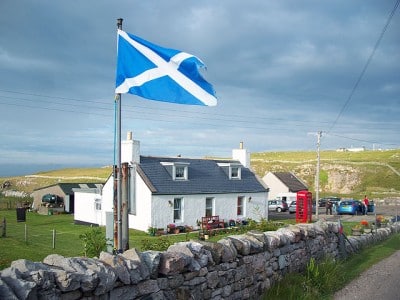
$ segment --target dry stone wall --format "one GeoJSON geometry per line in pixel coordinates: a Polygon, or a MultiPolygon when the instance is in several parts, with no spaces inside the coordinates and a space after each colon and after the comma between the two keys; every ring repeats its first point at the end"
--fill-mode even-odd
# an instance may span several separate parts
{"type": "Polygon", "coordinates": [[[386,238],[392,233],[400,229],[400,222],[385,228],[378,229],[374,234],[367,234],[357,237],[349,237],[342,246],[338,224],[331,222],[318,222],[311,224],[301,224],[280,229],[276,231],[260,232],[251,231],[243,235],[232,235],[215,243],[193,241],[174,244],[165,252],[149,251],[142,252],[132,249],[116,256],[102,251],[100,258],[66,257],[58,255],[50,255],[41,262],[33,262],[22,259],[13,262],[11,266],[0,273],[0,299],[62,299],[66,300],[79,299],[160,299],[258,299],[269,288],[289,272],[303,271],[311,257],[319,259],[327,255],[334,259],[343,254],[340,250],[346,249],[349,254],[364,246],[386,238]]]}

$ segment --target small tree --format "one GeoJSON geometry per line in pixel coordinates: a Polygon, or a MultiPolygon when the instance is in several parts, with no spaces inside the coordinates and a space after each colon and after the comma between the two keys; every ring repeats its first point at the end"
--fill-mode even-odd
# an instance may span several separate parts
{"type": "Polygon", "coordinates": [[[97,257],[100,255],[101,251],[105,251],[107,250],[107,246],[111,244],[110,240],[106,238],[104,234],[99,227],[93,227],[88,231],[83,234],[79,235],[79,238],[83,241],[83,245],[84,249],[83,253],[85,257],[97,257]]]}

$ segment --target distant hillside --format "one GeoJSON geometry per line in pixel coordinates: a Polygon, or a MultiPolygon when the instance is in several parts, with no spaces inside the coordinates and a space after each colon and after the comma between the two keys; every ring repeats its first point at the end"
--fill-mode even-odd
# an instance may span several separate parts
{"type": "MultiPolygon", "coordinates": [[[[353,197],[360,198],[367,194],[371,199],[400,198],[400,149],[387,151],[340,152],[332,151],[320,151],[320,196],[335,195],[343,197],[353,197]]],[[[263,177],[268,171],[288,171],[292,172],[307,184],[315,195],[316,152],[273,152],[251,153],[251,160],[252,168],[258,176],[263,177]]],[[[12,190],[29,194],[35,189],[51,185],[60,182],[105,182],[112,172],[112,167],[97,168],[63,169],[53,171],[36,173],[32,175],[4,178],[0,178],[0,186],[7,181],[12,185],[2,191],[12,190]]]]}
{"type": "Polygon", "coordinates": [[[37,173],[30,175],[0,178],[0,187],[9,181],[10,186],[2,189],[2,191],[18,191],[28,195],[36,189],[61,182],[66,183],[104,183],[111,174],[112,172],[112,167],[104,167],[100,168],[71,168],[37,173]]]}
{"type": "MultiPolygon", "coordinates": [[[[395,150],[381,151],[346,152],[326,151],[320,151],[320,196],[335,195],[343,197],[352,197],[361,198],[366,194],[371,198],[385,198],[400,197],[400,149],[395,150]]],[[[262,178],[267,172],[286,171],[292,172],[306,183],[309,187],[310,191],[315,192],[315,178],[317,161],[316,152],[265,152],[261,153],[253,153],[251,157],[252,169],[262,178]]]]}

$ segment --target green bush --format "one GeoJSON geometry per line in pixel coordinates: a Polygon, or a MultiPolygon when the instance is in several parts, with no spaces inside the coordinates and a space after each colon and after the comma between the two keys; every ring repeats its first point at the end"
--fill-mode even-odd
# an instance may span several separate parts
{"type": "Polygon", "coordinates": [[[105,236],[100,227],[93,227],[88,231],[78,236],[83,242],[83,255],[86,257],[97,257],[100,255],[101,251],[106,251],[108,245],[111,245],[111,241],[108,240],[105,236]]]}

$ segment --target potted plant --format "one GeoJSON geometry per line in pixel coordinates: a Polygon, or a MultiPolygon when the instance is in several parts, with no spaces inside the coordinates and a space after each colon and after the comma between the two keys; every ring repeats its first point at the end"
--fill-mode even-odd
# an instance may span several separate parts
{"type": "Polygon", "coordinates": [[[361,221],[360,222],[361,227],[362,226],[364,234],[365,233],[371,233],[372,231],[372,230],[368,221],[367,220],[363,220],[361,221]]]}
{"type": "Polygon", "coordinates": [[[172,224],[168,224],[167,227],[167,233],[174,233],[176,226],[175,224],[171,223],[172,224]]]}
{"type": "Polygon", "coordinates": [[[352,235],[355,236],[360,236],[361,234],[362,226],[359,224],[356,225],[351,228],[352,232],[352,235]]]}
{"type": "Polygon", "coordinates": [[[386,227],[386,226],[388,223],[388,219],[387,219],[382,215],[378,215],[376,218],[376,224],[378,228],[382,227],[386,227]]]}

